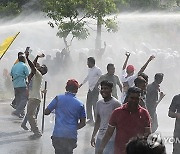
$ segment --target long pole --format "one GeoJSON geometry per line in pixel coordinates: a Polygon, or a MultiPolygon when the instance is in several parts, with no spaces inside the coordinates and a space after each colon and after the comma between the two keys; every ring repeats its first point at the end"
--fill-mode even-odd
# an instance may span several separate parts
{"type": "MultiPolygon", "coordinates": [[[[46,92],[44,93],[43,106],[43,110],[42,123],[42,134],[44,131],[44,116],[45,108],[46,96],[46,92]]],[[[47,88],[47,81],[45,81],[45,90],[44,88],[45,92],[47,88]]]]}

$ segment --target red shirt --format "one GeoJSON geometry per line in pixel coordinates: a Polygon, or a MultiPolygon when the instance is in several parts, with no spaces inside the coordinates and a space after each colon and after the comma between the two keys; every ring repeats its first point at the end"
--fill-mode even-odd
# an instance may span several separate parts
{"type": "Polygon", "coordinates": [[[115,145],[114,146],[115,149],[114,154],[123,154],[127,153],[125,151],[126,144],[128,143],[129,139],[138,135],[143,135],[145,132],[145,127],[150,127],[150,117],[148,111],[140,106],[138,108],[138,112],[132,113],[127,110],[127,105],[128,105],[127,103],[122,106],[114,110],[114,111],[111,116],[109,123],[109,125],[115,127],[116,129],[115,145]]]}

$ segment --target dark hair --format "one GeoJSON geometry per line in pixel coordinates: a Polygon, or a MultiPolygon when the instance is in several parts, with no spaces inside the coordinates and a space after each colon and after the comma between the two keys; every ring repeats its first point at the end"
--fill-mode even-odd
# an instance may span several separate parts
{"type": "Polygon", "coordinates": [[[135,86],[137,86],[137,85],[142,83],[146,83],[146,81],[142,76],[138,76],[134,81],[135,86]]]}
{"type": "Polygon", "coordinates": [[[166,149],[163,143],[164,142],[161,142],[158,144],[159,145],[153,148],[151,147],[150,146],[147,141],[148,140],[147,137],[135,137],[131,139],[130,139],[126,146],[126,153],[129,154],[166,154],[166,149]]]}
{"type": "Polygon", "coordinates": [[[19,61],[21,62],[25,62],[25,57],[23,55],[19,55],[18,58],[19,61]]]}
{"type": "Polygon", "coordinates": [[[163,79],[164,74],[162,73],[156,73],[154,77],[154,79],[158,81],[163,79]]]}
{"type": "Polygon", "coordinates": [[[140,94],[141,93],[141,89],[137,87],[130,87],[127,92],[127,96],[131,95],[129,94],[131,93],[135,93],[140,94]]]}
{"type": "Polygon", "coordinates": [[[107,65],[107,71],[110,67],[114,67],[114,64],[110,63],[107,65]]]}
{"type": "Polygon", "coordinates": [[[18,58],[19,56],[25,54],[22,52],[18,52],[18,58]]]}
{"type": "Polygon", "coordinates": [[[95,60],[94,57],[89,57],[88,59],[88,63],[89,62],[93,64],[95,64],[95,60]]]}
{"type": "Polygon", "coordinates": [[[107,80],[103,80],[100,84],[102,86],[106,86],[112,89],[113,87],[113,83],[107,80]]]}
{"type": "Polygon", "coordinates": [[[41,75],[45,75],[48,71],[48,68],[47,67],[44,63],[41,67],[43,70],[41,73],[43,74],[41,75]]]}
{"type": "Polygon", "coordinates": [[[140,73],[139,76],[143,77],[146,81],[148,84],[148,78],[149,78],[147,74],[143,73],[140,73]]]}

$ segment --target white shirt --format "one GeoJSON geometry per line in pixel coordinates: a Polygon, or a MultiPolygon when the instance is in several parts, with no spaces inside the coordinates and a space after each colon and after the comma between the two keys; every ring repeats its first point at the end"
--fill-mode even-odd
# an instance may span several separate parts
{"type": "Polygon", "coordinates": [[[89,86],[89,90],[91,90],[91,92],[94,88],[98,80],[102,74],[101,70],[99,70],[101,69],[96,66],[93,67],[88,69],[88,75],[87,76],[82,83],[83,84],[87,82],[88,81],[89,86]]]}
{"type": "Polygon", "coordinates": [[[134,80],[138,77],[138,73],[131,75],[133,76],[128,76],[127,78],[127,74],[125,68],[123,71],[122,69],[121,81],[124,82],[128,82],[129,87],[133,87],[134,85],[134,80]]]}

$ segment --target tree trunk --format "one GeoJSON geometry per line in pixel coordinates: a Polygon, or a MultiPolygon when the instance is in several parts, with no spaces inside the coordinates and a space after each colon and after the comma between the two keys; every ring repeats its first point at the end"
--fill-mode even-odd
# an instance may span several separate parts
{"type": "Polygon", "coordinates": [[[98,17],[97,22],[97,32],[95,45],[95,49],[100,49],[101,47],[101,34],[102,22],[102,18],[100,17],[98,17]]]}

